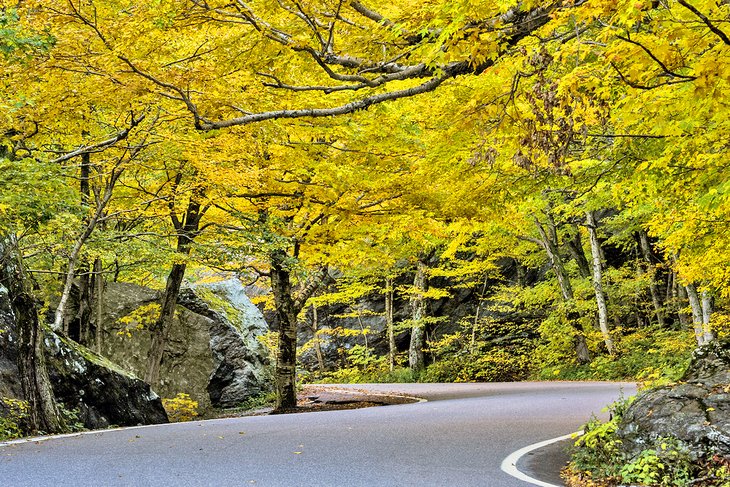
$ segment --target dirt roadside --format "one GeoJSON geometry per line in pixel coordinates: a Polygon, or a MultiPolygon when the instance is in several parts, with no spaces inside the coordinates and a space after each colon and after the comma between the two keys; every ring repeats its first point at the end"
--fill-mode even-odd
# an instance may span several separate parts
{"type": "Polygon", "coordinates": [[[268,415],[341,410],[412,403],[418,401],[418,399],[408,396],[395,393],[386,395],[378,394],[359,389],[339,389],[318,385],[306,385],[297,393],[297,407],[274,412],[273,407],[264,407],[246,411],[231,411],[225,412],[217,417],[234,417],[268,415]]]}

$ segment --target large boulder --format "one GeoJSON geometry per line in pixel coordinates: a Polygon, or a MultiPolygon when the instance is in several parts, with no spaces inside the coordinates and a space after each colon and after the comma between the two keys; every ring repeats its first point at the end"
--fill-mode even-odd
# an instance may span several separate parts
{"type": "Polygon", "coordinates": [[[692,457],[696,459],[710,457],[716,454],[730,458],[730,342],[710,344],[697,350],[682,380],[676,385],[659,388],[645,392],[638,397],[625,412],[617,432],[622,441],[622,447],[630,457],[666,438],[676,438],[687,446],[692,457]]]}
{"type": "MultiPolygon", "coordinates": [[[[160,383],[155,389],[163,396],[171,398],[180,393],[188,394],[204,410],[212,407],[232,407],[272,389],[272,376],[268,352],[258,338],[270,330],[260,311],[247,297],[243,285],[236,279],[199,285],[181,290],[175,319],[170,330],[161,366],[160,383]]],[[[159,302],[159,292],[128,283],[108,283],[104,298],[102,354],[139,376],[144,376],[151,336],[144,325],[145,320],[153,319],[158,310],[149,306],[159,302]]]]}
{"type": "Polygon", "coordinates": [[[164,423],[169,421],[160,397],[150,389],[149,384],[133,376],[108,360],[72,341],[48,331],[45,340],[48,369],[56,398],[68,408],[79,410],[79,420],[88,428],[103,428],[116,425],[121,426],[164,423]]]}
{"type": "MultiPolygon", "coordinates": [[[[67,410],[77,410],[79,421],[87,428],[104,428],[112,425],[125,426],[168,422],[160,397],[151,390],[149,385],[121,369],[116,365],[70,340],[63,339],[47,329],[45,339],[47,365],[54,393],[67,410]]],[[[7,291],[0,286],[0,397],[22,399],[16,361],[17,353],[14,317],[7,296],[7,291]]]]}

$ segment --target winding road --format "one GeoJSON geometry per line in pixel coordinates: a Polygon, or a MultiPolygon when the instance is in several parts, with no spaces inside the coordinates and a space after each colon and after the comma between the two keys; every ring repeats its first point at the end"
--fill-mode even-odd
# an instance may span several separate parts
{"type": "Polygon", "coordinates": [[[424,398],[428,402],[351,410],[213,420],[102,431],[41,441],[0,444],[0,485],[5,486],[277,486],[458,486],[518,487],[530,485],[501,471],[500,464],[511,453],[528,445],[576,431],[589,417],[620,396],[634,394],[636,385],[623,383],[573,382],[527,382],[519,383],[463,384],[383,384],[342,386],[386,394],[396,392],[424,398]]]}

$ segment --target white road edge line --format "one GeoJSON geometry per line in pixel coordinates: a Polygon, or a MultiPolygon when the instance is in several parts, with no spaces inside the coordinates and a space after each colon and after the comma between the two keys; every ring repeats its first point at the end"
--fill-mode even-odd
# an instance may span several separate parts
{"type": "Polygon", "coordinates": [[[532,451],[566,439],[574,438],[583,434],[583,430],[570,434],[529,445],[518,450],[507,456],[501,463],[501,470],[510,475],[518,479],[531,484],[543,487],[562,487],[557,485],[535,479],[518,470],[516,466],[520,458],[526,454],[532,451]]]}
{"type": "Polygon", "coordinates": [[[0,447],[8,446],[17,444],[36,443],[57,439],[71,438],[118,431],[132,430],[148,428],[156,426],[162,426],[171,425],[177,423],[162,423],[158,424],[141,425],[118,427],[102,429],[86,430],[78,432],[60,434],[29,437],[22,438],[0,442],[0,447]]]}

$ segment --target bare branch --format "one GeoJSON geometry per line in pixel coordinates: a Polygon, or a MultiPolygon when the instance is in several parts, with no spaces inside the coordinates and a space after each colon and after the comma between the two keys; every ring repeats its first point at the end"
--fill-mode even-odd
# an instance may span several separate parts
{"type": "Polygon", "coordinates": [[[146,115],[144,114],[137,117],[132,116],[132,119],[129,126],[110,138],[101,142],[80,148],[74,151],[70,152],[50,161],[53,164],[58,164],[86,153],[91,153],[98,152],[112,146],[128,137],[129,133],[145,119],[146,115]]]}
{"type": "Polygon", "coordinates": [[[695,7],[684,0],[677,0],[678,3],[686,8],[692,12],[704,22],[710,30],[718,36],[726,45],[730,45],[730,38],[720,29],[705,15],[701,12],[695,7]]]}
{"type": "Polygon", "coordinates": [[[695,76],[689,76],[680,74],[675,72],[671,70],[660,60],[654,55],[652,51],[642,44],[628,37],[617,35],[617,38],[626,42],[630,43],[639,47],[646,52],[649,57],[658,64],[664,73],[672,77],[685,79],[688,80],[694,80],[698,78],[695,76]]]}

